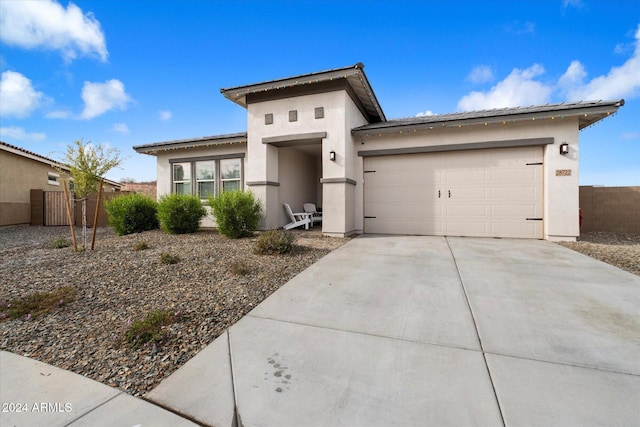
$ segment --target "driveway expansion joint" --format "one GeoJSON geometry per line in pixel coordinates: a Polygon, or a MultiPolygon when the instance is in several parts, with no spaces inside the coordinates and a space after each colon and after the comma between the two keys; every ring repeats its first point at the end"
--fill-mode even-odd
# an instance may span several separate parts
{"type": "Polygon", "coordinates": [[[385,335],[374,334],[365,332],[342,329],[299,322],[294,322],[275,318],[253,315],[249,314],[245,317],[251,317],[256,319],[260,319],[284,323],[309,327],[340,332],[385,339],[417,344],[430,345],[435,346],[475,352],[479,353],[483,353],[482,351],[474,348],[472,348],[450,344],[434,342],[413,340],[404,338],[385,335]]]}
{"type": "Polygon", "coordinates": [[[471,316],[482,355],[485,367],[491,384],[492,390],[498,409],[503,426],[506,426],[505,419],[502,406],[496,390],[496,387],[486,358],[486,354],[483,345],[475,315],[472,308],[457,261],[455,255],[447,237],[445,235],[445,241],[450,252],[459,280],[465,299],[468,308],[471,316]]]}

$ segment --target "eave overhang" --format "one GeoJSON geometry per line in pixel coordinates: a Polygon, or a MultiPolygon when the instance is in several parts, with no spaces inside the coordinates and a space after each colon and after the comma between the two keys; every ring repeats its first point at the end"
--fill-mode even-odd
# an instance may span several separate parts
{"type": "Polygon", "coordinates": [[[207,147],[229,144],[246,143],[247,141],[247,135],[246,131],[241,133],[238,133],[203,137],[159,142],[135,146],[132,148],[137,152],[142,154],[155,155],[161,152],[181,149],[207,147]]]}
{"type": "Polygon", "coordinates": [[[328,82],[345,82],[348,86],[350,92],[364,112],[370,123],[384,122],[386,118],[371,86],[364,72],[364,66],[361,62],[352,66],[301,75],[254,84],[220,89],[221,93],[228,99],[245,108],[254,100],[265,98],[254,95],[267,95],[273,99],[280,99],[307,93],[317,93],[316,88],[329,88],[328,82]]]}
{"type": "Polygon", "coordinates": [[[390,120],[383,123],[375,123],[362,126],[352,129],[352,134],[359,136],[372,136],[387,133],[410,132],[421,130],[444,128],[457,128],[465,126],[486,125],[500,123],[504,124],[525,121],[532,121],[545,119],[560,120],[570,117],[579,117],[579,131],[617,112],[618,108],[624,105],[624,99],[616,101],[593,101],[542,105],[540,106],[522,107],[475,111],[390,120]]]}

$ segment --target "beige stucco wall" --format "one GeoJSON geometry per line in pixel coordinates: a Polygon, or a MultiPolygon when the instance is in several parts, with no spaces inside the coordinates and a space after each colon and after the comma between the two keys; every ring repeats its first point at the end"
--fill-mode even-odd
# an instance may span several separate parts
{"type": "Polygon", "coordinates": [[[288,203],[294,212],[303,212],[303,204],[309,202],[317,204],[317,184],[320,179],[320,172],[316,159],[310,155],[293,147],[278,148],[279,154],[279,177],[278,181],[282,185],[278,186],[280,211],[279,228],[290,222],[290,220],[282,207],[284,203],[288,203]]]}
{"type": "MultiPolygon", "coordinates": [[[[469,126],[463,126],[459,128],[438,128],[430,130],[409,131],[361,137],[358,146],[361,150],[372,150],[484,142],[521,139],[554,137],[554,144],[545,146],[544,155],[544,239],[555,240],[572,240],[579,235],[578,218],[578,184],[579,174],[578,165],[579,151],[577,118],[552,119],[522,122],[469,126]],[[566,155],[559,155],[559,145],[566,141],[570,147],[570,153],[566,155]],[[571,170],[571,176],[556,176],[556,170],[571,170]]],[[[364,215],[360,204],[356,213],[360,218],[364,215]]]]}
{"type": "MultiPolygon", "coordinates": [[[[185,160],[202,157],[232,155],[236,154],[240,155],[244,155],[243,165],[242,180],[243,188],[247,190],[246,183],[246,176],[248,168],[247,161],[247,143],[234,143],[232,144],[224,144],[207,147],[192,148],[187,150],[183,149],[165,151],[157,153],[157,197],[158,201],[163,195],[171,194],[172,181],[170,160],[185,160]]],[[[211,214],[211,209],[207,206],[208,215],[201,222],[201,227],[215,227],[215,219],[211,214]]]]}
{"type": "MultiPolygon", "coordinates": [[[[364,120],[346,91],[329,92],[254,103],[248,105],[248,157],[247,182],[268,183],[281,185],[252,185],[251,189],[265,204],[267,217],[261,228],[270,229],[281,227],[284,214],[282,204],[289,196],[283,186],[282,178],[288,174],[282,168],[299,168],[294,164],[284,164],[288,159],[279,155],[280,148],[262,142],[263,138],[326,132],[326,137],[322,139],[322,178],[339,179],[346,178],[354,179],[358,166],[353,159],[353,144],[350,133],[351,123],[364,124],[364,120]],[[324,107],[324,118],[315,119],[315,107],[324,107]],[[289,123],[289,114],[290,110],[296,110],[298,115],[297,121],[289,123]],[[265,116],[269,113],[273,114],[273,124],[265,125],[265,116]],[[329,161],[329,151],[336,151],[336,161],[329,161]],[[359,114],[361,119],[354,119],[359,114]]],[[[340,183],[322,184],[322,195],[318,202],[323,206],[323,233],[328,234],[345,235],[355,228],[352,206],[355,202],[355,190],[351,184],[340,183]]],[[[315,175],[312,165],[309,176],[315,175]]]]}
{"type": "Polygon", "coordinates": [[[4,150],[0,150],[0,226],[30,223],[31,218],[30,209],[30,189],[37,189],[48,191],[55,191],[62,190],[61,185],[48,184],[48,172],[58,173],[54,168],[44,163],[21,156],[4,150]]]}

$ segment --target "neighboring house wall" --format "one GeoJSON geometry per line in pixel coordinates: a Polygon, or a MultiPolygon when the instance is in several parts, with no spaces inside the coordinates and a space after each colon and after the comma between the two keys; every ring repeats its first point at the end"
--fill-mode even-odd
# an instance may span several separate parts
{"type": "Polygon", "coordinates": [[[602,231],[635,233],[640,235],[640,186],[620,187],[604,187],[580,186],[580,208],[582,212],[582,223],[581,232],[602,231]]]}
{"type": "Polygon", "coordinates": [[[132,192],[142,194],[155,200],[157,199],[157,189],[156,180],[151,182],[136,182],[124,183],[122,187],[122,192],[132,192]]]}
{"type": "Polygon", "coordinates": [[[23,224],[29,224],[31,220],[30,199],[30,189],[37,189],[47,191],[56,191],[61,190],[60,179],[56,177],[58,171],[44,163],[0,149],[0,226],[23,224]],[[51,173],[52,180],[48,179],[51,173]]]}
{"type": "MultiPolygon", "coordinates": [[[[432,129],[380,135],[381,136],[362,137],[359,146],[363,150],[372,150],[417,147],[498,141],[554,137],[554,143],[545,147],[544,154],[544,238],[551,240],[579,236],[578,217],[578,125],[577,118],[564,118],[500,124],[467,126],[458,128],[432,129]],[[559,145],[566,141],[570,147],[570,153],[566,155],[559,155],[559,145]],[[556,176],[556,170],[571,171],[569,176],[556,176]]],[[[360,217],[365,216],[361,208],[356,214],[360,217]]]]}

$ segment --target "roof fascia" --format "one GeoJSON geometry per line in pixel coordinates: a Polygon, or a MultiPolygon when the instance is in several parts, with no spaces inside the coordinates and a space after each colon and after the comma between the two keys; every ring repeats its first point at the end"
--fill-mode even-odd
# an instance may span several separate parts
{"type": "Polygon", "coordinates": [[[624,105],[624,100],[620,101],[604,104],[566,109],[553,109],[544,111],[521,113],[515,113],[500,115],[458,119],[454,118],[450,119],[427,121],[410,123],[395,123],[392,121],[371,125],[366,125],[352,130],[352,134],[357,135],[368,135],[378,133],[378,134],[396,132],[399,130],[419,130],[441,128],[452,128],[457,127],[523,121],[532,121],[538,119],[550,119],[585,116],[592,115],[603,115],[600,118],[581,127],[581,129],[595,123],[603,118],[616,112],[620,106],[624,105]]]}
{"type": "Polygon", "coordinates": [[[246,142],[247,142],[247,133],[240,133],[242,134],[226,135],[192,139],[178,140],[156,143],[134,146],[133,148],[137,153],[154,155],[161,151],[166,151],[178,149],[206,147],[213,146],[246,142]]]}
{"type": "Polygon", "coordinates": [[[69,171],[68,167],[58,162],[39,155],[26,152],[20,149],[5,145],[0,145],[0,149],[4,150],[16,155],[45,164],[54,168],[61,169],[65,171],[69,171]]]}

